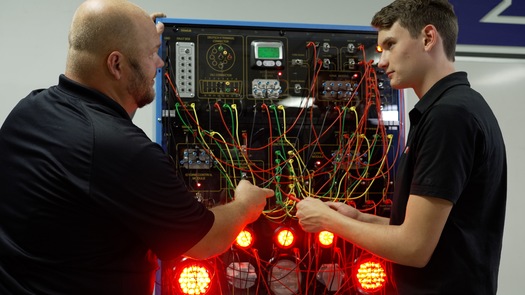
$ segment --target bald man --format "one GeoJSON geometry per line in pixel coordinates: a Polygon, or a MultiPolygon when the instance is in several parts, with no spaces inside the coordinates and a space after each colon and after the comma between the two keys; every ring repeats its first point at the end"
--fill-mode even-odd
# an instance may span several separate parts
{"type": "Polygon", "coordinates": [[[154,100],[154,79],[157,69],[164,65],[158,54],[162,24],[155,25],[148,14],[132,3],[120,0],[93,0],[82,3],[74,15],[69,36],[69,49],[65,74],[60,75],[58,85],[32,92],[13,109],[0,130],[0,294],[152,294],[158,258],[168,260],[183,255],[203,259],[225,252],[242,228],[258,218],[272,192],[241,180],[235,190],[235,201],[208,210],[194,199],[177,176],[173,165],[158,144],[152,142],[131,120],[134,111],[154,100]]]}

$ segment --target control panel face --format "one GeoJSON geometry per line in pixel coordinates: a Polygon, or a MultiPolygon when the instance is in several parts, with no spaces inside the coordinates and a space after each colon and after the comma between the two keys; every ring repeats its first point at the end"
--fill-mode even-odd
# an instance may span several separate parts
{"type": "Polygon", "coordinates": [[[275,191],[258,221],[249,226],[256,237],[256,244],[241,255],[236,247],[214,260],[224,294],[282,294],[272,289],[272,282],[282,287],[281,281],[273,282],[268,272],[277,258],[284,254],[292,257],[292,265],[299,261],[306,263],[298,274],[302,282],[292,294],[327,294],[358,294],[358,283],[346,283],[362,251],[338,238],[331,248],[318,248],[313,234],[302,232],[295,216],[295,204],[308,196],[326,201],[344,202],[365,212],[389,216],[396,162],[404,141],[401,121],[403,108],[401,92],[391,88],[384,71],[376,67],[382,52],[377,46],[377,33],[370,28],[360,27],[159,19],[166,25],[159,54],[166,64],[158,73],[156,82],[158,131],[157,140],[174,161],[178,173],[198,201],[211,208],[232,201],[236,185],[242,178],[275,191]],[[280,250],[272,236],[282,226],[293,228],[298,245],[280,250]],[[317,279],[304,280],[315,276],[323,268],[328,276],[341,275],[341,284],[328,286],[317,279]],[[236,266],[248,273],[236,272],[236,266]],[[239,286],[249,286],[243,292],[239,286]],[[242,255],[246,260],[236,261],[242,255]]]}

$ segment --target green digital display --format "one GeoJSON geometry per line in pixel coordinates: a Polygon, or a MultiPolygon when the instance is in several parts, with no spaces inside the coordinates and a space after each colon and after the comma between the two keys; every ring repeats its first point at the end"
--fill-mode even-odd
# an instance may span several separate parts
{"type": "Polygon", "coordinates": [[[280,59],[280,48],[278,47],[258,47],[257,50],[257,57],[263,59],[280,59]]]}

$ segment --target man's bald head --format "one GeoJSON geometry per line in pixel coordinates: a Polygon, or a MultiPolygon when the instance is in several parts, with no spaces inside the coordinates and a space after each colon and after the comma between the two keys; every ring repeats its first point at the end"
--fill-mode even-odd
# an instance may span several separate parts
{"type": "Polygon", "coordinates": [[[93,66],[101,66],[106,56],[113,51],[119,51],[123,53],[133,55],[136,47],[136,35],[140,25],[147,21],[151,22],[149,15],[139,7],[125,0],[88,0],[81,4],[74,15],[69,34],[69,49],[67,67],[67,71],[75,73],[77,75],[88,75],[91,71],[93,66]]]}

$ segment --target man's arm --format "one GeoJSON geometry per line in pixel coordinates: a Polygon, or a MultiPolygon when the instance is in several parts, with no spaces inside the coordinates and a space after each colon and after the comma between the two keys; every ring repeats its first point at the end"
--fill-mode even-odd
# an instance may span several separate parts
{"type": "Polygon", "coordinates": [[[385,224],[385,225],[389,224],[389,218],[361,212],[357,209],[344,203],[338,202],[326,202],[327,205],[334,210],[346,216],[363,222],[379,224],[385,224]]]}
{"type": "Polygon", "coordinates": [[[338,213],[317,199],[308,198],[299,202],[297,216],[301,225],[306,231],[315,232],[323,229],[330,231],[353,244],[386,259],[399,264],[416,267],[424,267],[428,262],[439,240],[442,231],[452,208],[452,202],[438,198],[411,195],[408,201],[404,224],[397,226],[380,223],[363,222],[338,213]]]}
{"type": "Polygon", "coordinates": [[[184,254],[197,259],[206,259],[224,252],[230,247],[240,231],[244,229],[246,225],[257,220],[266,204],[266,198],[273,196],[273,190],[260,188],[251,184],[245,180],[241,180],[235,191],[235,200],[230,203],[212,208],[211,211],[215,214],[215,219],[212,227],[208,232],[198,243],[184,254]]]}

